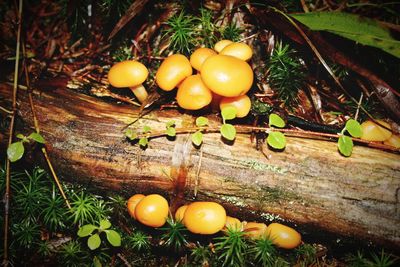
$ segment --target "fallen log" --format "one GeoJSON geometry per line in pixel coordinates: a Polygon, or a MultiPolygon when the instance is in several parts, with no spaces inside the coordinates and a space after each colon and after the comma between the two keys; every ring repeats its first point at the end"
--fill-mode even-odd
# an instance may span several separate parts
{"type": "MultiPolygon", "coordinates": [[[[265,149],[268,157],[256,150],[248,135],[239,134],[232,144],[223,143],[218,133],[205,134],[201,150],[193,147],[187,134],[177,136],[176,140],[169,140],[165,137],[155,138],[150,141],[149,147],[145,150],[127,140],[123,132],[127,125],[138,119],[138,113],[134,107],[105,102],[99,99],[62,88],[53,91],[34,93],[34,102],[42,134],[45,138],[50,156],[62,180],[72,181],[101,189],[111,190],[129,194],[133,192],[162,192],[172,198],[175,194],[183,200],[206,199],[221,202],[232,212],[236,209],[256,213],[264,218],[272,214],[296,223],[310,225],[343,235],[379,242],[396,248],[400,248],[400,155],[368,147],[356,146],[350,159],[338,154],[335,142],[289,137],[287,146],[282,153],[265,149]]],[[[194,120],[192,116],[173,110],[153,111],[139,119],[133,126],[139,129],[145,125],[158,130],[164,129],[167,121],[174,119],[177,125],[186,125],[194,120]]],[[[18,111],[21,124],[17,131],[27,134],[32,131],[32,118],[26,92],[20,90],[18,111]]],[[[0,85],[0,106],[9,107],[11,88],[6,85],[0,85]]],[[[210,117],[211,125],[219,125],[218,118],[210,117]]]]}

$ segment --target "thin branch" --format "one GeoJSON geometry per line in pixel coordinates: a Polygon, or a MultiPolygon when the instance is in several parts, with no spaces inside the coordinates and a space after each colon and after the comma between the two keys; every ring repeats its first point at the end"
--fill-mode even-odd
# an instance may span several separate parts
{"type": "MultiPolygon", "coordinates": [[[[13,87],[12,108],[11,123],[10,121],[8,147],[12,144],[17,106],[18,80],[19,62],[20,40],[21,32],[22,16],[23,0],[19,0],[18,13],[17,20],[18,28],[17,33],[16,50],[13,87]]],[[[10,183],[11,171],[10,173],[11,163],[7,157],[6,166],[6,182],[4,200],[4,242],[3,248],[4,252],[2,265],[7,267],[9,265],[9,261],[8,257],[9,251],[8,243],[9,239],[9,215],[10,193],[10,183]]]]}
{"type": "MultiPolygon", "coordinates": [[[[288,136],[303,138],[324,140],[329,141],[338,139],[341,135],[340,133],[336,134],[317,132],[304,130],[290,129],[285,129],[266,127],[253,126],[239,125],[235,125],[236,131],[237,133],[246,134],[254,132],[262,132],[269,133],[273,131],[285,133],[288,136]]],[[[204,133],[216,133],[220,132],[220,126],[216,126],[214,127],[188,127],[176,128],[176,134],[180,134],[193,133],[200,130],[204,133]]],[[[361,143],[366,145],[370,147],[387,150],[393,152],[399,153],[400,149],[390,146],[383,144],[365,140],[358,138],[351,137],[354,142],[361,143]]],[[[152,138],[163,137],[168,135],[165,131],[158,131],[150,133],[142,134],[137,136],[138,139],[143,137],[152,138]]]]}
{"type": "MultiPolygon", "coordinates": [[[[24,68],[26,83],[26,85],[28,89],[28,96],[34,124],[35,131],[40,134],[40,129],[33,101],[32,92],[30,85],[30,80],[27,66],[27,62],[25,60],[24,68]]],[[[61,184],[48,155],[45,145],[44,145],[41,150],[43,154],[57,186],[68,208],[71,209],[71,206],[61,184]]],[[[26,53],[25,44],[22,47],[24,58],[26,53]]]]}

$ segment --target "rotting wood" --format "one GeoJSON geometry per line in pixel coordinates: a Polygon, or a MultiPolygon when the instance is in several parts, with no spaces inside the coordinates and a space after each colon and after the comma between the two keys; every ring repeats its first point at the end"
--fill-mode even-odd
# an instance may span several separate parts
{"type": "MultiPolygon", "coordinates": [[[[256,150],[248,135],[238,135],[233,145],[222,142],[219,134],[205,134],[202,148],[201,171],[197,170],[200,154],[198,149],[191,147],[186,161],[187,173],[184,197],[189,201],[193,199],[194,191],[197,185],[197,199],[210,199],[221,202],[227,207],[233,207],[266,215],[273,214],[300,224],[313,225],[337,233],[375,241],[400,248],[400,206],[398,194],[400,190],[400,155],[357,145],[349,159],[338,154],[335,142],[289,137],[285,152],[276,152],[264,149],[270,155],[268,159],[261,152],[256,150]]],[[[164,137],[152,139],[149,148],[143,150],[127,141],[121,130],[138,117],[134,107],[103,102],[99,99],[64,89],[33,94],[42,135],[46,138],[49,153],[62,179],[95,187],[129,194],[135,192],[161,192],[172,196],[175,187],[169,176],[173,173],[174,147],[184,144],[186,137],[180,136],[173,141],[164,137]]],[[[167,121],[174,119],[178,126],[192,122],[194,117],[172,110],[151,112],[135,124],[136,128],[147,125],[155,130],[163,129],[167,121]]],[[[20,90],[20,117],[25,128],[18,128],[23,132],[31,132],[32,121],[26,94],[20,90]]],[[[9,86],[0,85],[0,105],[8,108],[10,92],[9,86]]],[[[210,116],[210,125],[217,125],[219,120],[210,116]]]]}

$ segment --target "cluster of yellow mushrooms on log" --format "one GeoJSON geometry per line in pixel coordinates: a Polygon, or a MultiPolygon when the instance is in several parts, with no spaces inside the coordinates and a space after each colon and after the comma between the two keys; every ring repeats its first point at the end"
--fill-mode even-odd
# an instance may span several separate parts
{"type": "MultiPolygon", "coordinates": [[[[253,71],[251,67],[247,62],[252,56],[252,49],[246,44],[233,42],[229,40],[221,40],[215,44],[214,50],[209,48],[199,48],[192,53],[189,59],[185,56],[180,54],[173,54],[164,59],[156,73],[155,80],[159,88],[165,91],[171,91],[177,88],[176,99],[178,105],[182,108],[188,110],[199,110],[213,103],[220,106],[221,109],[227,106],[232,106],[236,108],[237,112],[236,117],[240,118],[245,116],[249,113],[251,105],[250,99],[246,94],[250,89],[253,83],[253,71]],[[193,69],[198,72],[193,75],[193,69]]],[[[143,103],[148,96],[147,92],[142,84],[147,78],[149,73],[146,67],[140,62],[133,60],[129,60],[120,62],[112,66],[108,74],[108,78],[111,85],[117,88],[129,87],[135,95],[138,100],[143,103]]]]}
{"type": "MultiPolygon", "coordinates": [[[[227,216],[226,212],[223,206],[215,202],[205,202],[198,201],[179,207],[175,213],[175,220],[182,222],[185,227],[191,232],[195,234],[210,235],[229,229],[234,229],[243,232],[246,237],[252,239],[269,238],[276,246],[287,249],[291,249],[300,245],[301,241],[301,236],[297,231],[292,228],[279,223],[272,223],[268,225],[256,222],[242,222],[238,219],[233,217],[227,216]]],[[[142,194],[136,194],[128,199],[127,204],[128,211],[131,216],[144,225],[157,228],[163,226],[166,222],[169,212],[169,206],[168,202],[163,196],[156,194],[151,194],[146,196],[142,194]]]]}
{"type": "MultiPolygon", "coordinates": [[[[227,107],[235,107],[237,118],[243,118],[249,113],[251,106],[251,100],[246,94],[250,89],[253,83],[254,73],[248,62],[251,58],[253,53],[251,47],[244,43],[239,43],[228,40],[221,40],[215,44],[214,49],[206,48],[198,48],[191,54],[189,60],[186,56],[179,54],[173,54],[164,59],[156,73],[155,80],[159,88],[165,91],[171,91],[177,88],[176,97],[177,104],[182,108],[188,110],[198,110],[210,105],[214,109],[217,105],[221,111],[227,107]],[[197,73],[193,75],[193,68],[197,73]]],[[[149,74],[148,69],[141,63],[135,60],[128,60],[117,63],[111,67],[108,76],[110,84],[116,88],[130,88],[138,100],[142,103],[147,99],[148,93],[143,85],[149,74]]],[[[368,120],[361,125],[363,134],[360,138],[369,141],[380,142],[396,148],[400,148],[400,136],[378,125],[372,121],[368,120]]],[[[383,121],[377,121],[389,129],[390,125],[383,121]]]]}

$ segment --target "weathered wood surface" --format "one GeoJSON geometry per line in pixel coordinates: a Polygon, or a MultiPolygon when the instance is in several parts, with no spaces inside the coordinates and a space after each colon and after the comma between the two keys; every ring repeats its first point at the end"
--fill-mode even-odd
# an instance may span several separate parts
{"type": "MultiPolygon", "coordinates": [[[[42,133],[46,140],[50,156],[62,180],[74,181],[103,189],[128,192],[156,192],[173,193],[176,188],[171,180],[176,177],[180,167],[186,165],[185,198],[192,200],[196,190],[198,199],[212,199],[230,207],[267,214],[271,213],[298,223],[312,225],[338,233],[380,242],[400,248],[400,155],[366,147],[356,146],[350,159],[340,156],[334,142],[289,137],[285,152],[268,151],[269,159],[255,148],[248,135],[238,135],[233,144],[226,144],[221,141],[219,134],[205,134],[201,151],[191,145],[187,135],[180,135],[173,142],[163,137],[151,140],[149,148],[143,150],[127,141],[121,130],[138,117],[134,107],[107,103],[101,100],[65,89],[59,89],[50,92],[34,93],[34,100],[42,133]]],[[[179,125],[194,121],[192,116],[166,110],[152,113],[139,120],[134,126],[148,125],[154,129],[165,129],[165,122],[173,118],[179,125]]],[[[32,118],[25,91],[20,91],[19,113],[24,125],[32,125],[32,118]]],[[[0,90],[0,105],[9,106],[11,87],[1,85],[0,90]]],[[[210,120],[216,125],[218,120],[210,120]]],[[[26,133],[32,131],[25,128],[26,133]]]]}

